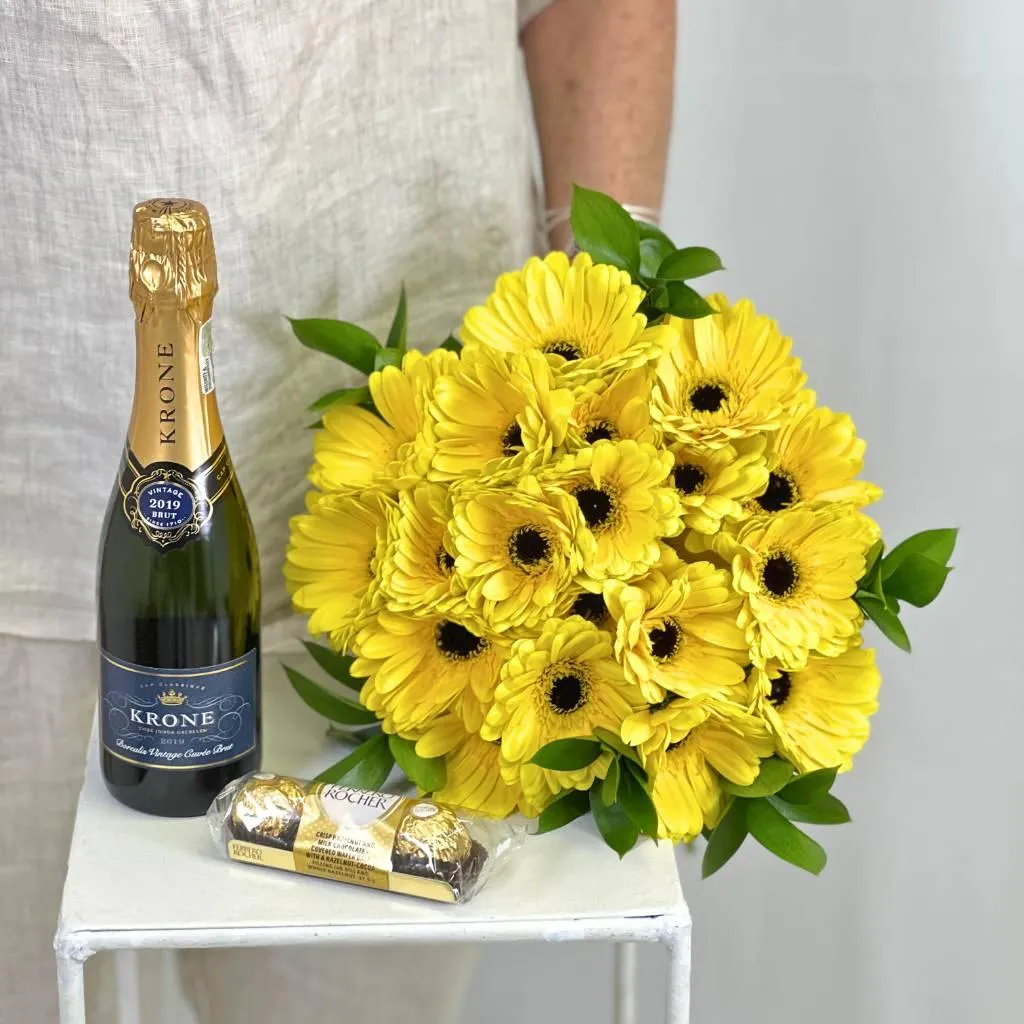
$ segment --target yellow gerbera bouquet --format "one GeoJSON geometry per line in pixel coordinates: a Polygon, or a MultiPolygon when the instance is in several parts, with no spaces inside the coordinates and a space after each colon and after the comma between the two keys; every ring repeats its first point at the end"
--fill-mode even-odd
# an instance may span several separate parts
{"type": "Polygon", "coordinates": [[[287,670],[304,701],[361,741],[320,778],[377,788],[397,764],[421,790],[468,809],[503,816],[518,810],[549,831],[591,811],[602,836],[621,856],[643,835],[687,842],[705,835],[704,874],[720,868],[749,834],[776,855],[815,873],[825,865],[825,851],[793,823],[835,824],[849,819],[830,787],[866,741],[880,682],[873,651],[862,646],[865,616],[899,647],[910,649],[900,618],[901,601],[920,607],[936,598],[948,575],[956,530],[928,530],[886,552],[878,525],[862,511],[882,493],[860,478],[865,447],[849,417],[818,405],[787,337],[748,301],[701,295],[685,282],[722,269],[718,255],[702,247],[677,248],[658,228],[632,219],[612,198],[577,187],[570,217],[579,254],[554,253],[501,276],[486,302],[467,311],[460,332],[429,353],[407,350],[405,290],[384,344],[355,324],[324,320],[292,321],[298,340],[368,374],[368,385],[334,391],[319,400],[307,513],[293,519],[286,571],[295,607],[330,645],[307,644],[320,667],[359,699],[287,670]]]}

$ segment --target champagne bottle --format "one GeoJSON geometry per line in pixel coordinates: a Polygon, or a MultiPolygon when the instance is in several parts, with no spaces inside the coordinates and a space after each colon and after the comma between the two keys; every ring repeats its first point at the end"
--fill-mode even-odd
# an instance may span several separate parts
{"type": "Polygon", "coordinates": [[[200,203],[177,199],[156,199],[138,205],[134,210],[129,271],[130,293],[136,315],[136,377],[134,401],[119,475],[107,510],[101,543],[98,596],[98,637],[101,663],[100,740],[103,775],[110,793],[132,808],[164,816],[202,815],[227,782],[260,766],[259,566],[253,530],[225,441],[215,396],[210,323],[217,276],[208,212],[200,203]]]}

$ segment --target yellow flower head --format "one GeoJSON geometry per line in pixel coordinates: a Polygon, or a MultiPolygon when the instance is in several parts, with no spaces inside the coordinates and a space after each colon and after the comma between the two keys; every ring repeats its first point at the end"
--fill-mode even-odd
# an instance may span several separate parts
{"type": "Polygon", "coordinates": [[[521,270],[501,275],[485,304],[468,310],[460,333],[467,347],[477,345],[509,352],[532,350],[544,353],[560,374],[578,378],[641,365],[656,357],[663,328],[647,328],[646,318],[637,311],[645,296],[642,288],[632,283],[629,273],[609,265],[594,264],[589,254],[579,253],[571,262],[563,252],[554,252],[541,259],[533,256],[521,270]]]}
{"type": "Polygon", "coordinates": [[[446,766],[446,784],[432,796],[438,801],[486,815],[502,818],[513,812],[521,801],[521,790],[515,780],[507,781],[501,775],[502,761],[499,744],[482,739],[477,733],[468,731],[460,718],[452,714],[446,714],[435,720],[417,742],[416,753],[423,758],[445,757],[446,766]]]}
{"type": "Polygon", "coordinates": [[[574,388],[574,404],[570,418],[567,442],[574,448],[591,445],[600,440],[616,440],[631,439],[641,443],[659,444],[661,437],[660,430],[652,422],[650,406],[653,374],[647,367],[624,372],[609,379],[594,378],[574,388]]]}
{"type": "Polygon", "coordinates": [[[426,355],[413,351],[406,353],[401,367],[387,367],[370,375],[369,386],[375,406],[380,416],[356,406],[344,406],[328,409],[323,418],[323,427],[314,437],[314,464],[309,477],[315,486],[324,491],[350,492],[372,486],[395,491],[403,475],[422,476],[426,469],[425,459],[418,457],[418,439],[423,421],[425,402],[438,378],[452,370],[459,360],[454,353],[439,348],[426,355]]]}
{"type": "Polygon", "coordinates": [[[456,370],[437,381],[429,406],[430,430],[433,445],[431,478],[440,481],[459,481],[485,473],[504,472],[506,476],[549,455],[564,439],[573,400],[570,389],[556,387],[550,368],[542,356],[533,352],[509,354],[482,347],[464,350],[456,370]]]}
{"type": "Polygon", "coordinates": [[[864,573],[866,553],[878,536],[878,528],[870,519],[847,506],[797,507],[770,517],[756,517],[743,526],[736,536],[733,563],[734,586],[743,598],[738,623],[745,629],[753,663],[763,665],[773,658],[790,671],[804,667],[811,652],[832,656],[848,648],[858,633],[863,618],[853,598],[858,581],[864,573]]]}
{"type": "Polygon", "coordinates": [[[799,361],[790,355],[791,341],[781,335],[774,321],[757,313],[750,301],[742,300],[732,307],[722,295],[707,297],[718,313],[698,320],[668,319],[669,326],[677,332],[678,341],[666,347],[659,364],[653,398],[655,419],[660,421],[668,440],[717,447],[764,431],[777,429],[787,410],[791,407],[805,381],[799,361]]]}
{"type": "Polygon", "coordinates": [[[658,538],[677,535],[682,529],[679,499],[674,489],[667,482],[672,466],[672,453],[630,440],[617,442],[602,441],[563,458],[544,473],[546,481],[556,484],[573,496],[587,524],[580,537],[583,570],[591,579],[619,578],[626,579],[641,574],[658,561],[662,550],[658,538]]]}
{"type": "Polygon", "coordinates": [[[753,495],[763,492],[768,482],[768,469],[764,460],[764,442],[762,437],[754,437],[736,447],[728,445],[718,448],[680,444],[673,445],[672,451],[675,462],[671,478],[680,498],[685,526],[702,534],[715,534],[724,526],[732,525],[749,518],[750,512],[744,505],[753,495]]]}
{"type": "Polygon", "coordinates": [[[380,568],[390,537],[394,502],[380,491],[368,490],[359,496],[323,495],[308,503],[312,512],[291,518],[290,539],[284,571],[296,611],[309,615],[308,629],[312,635],[327,633],[336,649],[344,649],[368,612],[379,603],[380,568]]]}
{"type": "Polygon", "coordinates": [[[515,641],[500,676],[492,705],[481,732],[484,739],[501,740],[502,752],[507,761],[518,764],[529,760],[541,747],[556,739],[592,736],[596,726],[619,732],[622,721],[642,703],[638,690],[626,681],[613,655],[611,636],[581,618],[546,621],[537,635],[515,641]]]}
{"type": "Polygon", "coordinates": [[[873,484],[855,479],[863,465],[865,442],[857,436],[853,422],[848,415],[834,413],[829,408],[813,406],[813,395],[807,395],[790,418],[768,439],[767,464],[770,474],[765,490],[749,504],[758,514],[772,514],[802,502],[847,502],[859,508],[881,497],[881,490],[873,484]]]}
{"type": "Polygon", "coordinates": [[[706,828],[715,828],[722,815],[725,803],[718,774],[738,785],[750,785],[760,772],[760,759],[773,753],[772,741],[763,723],[753,715],[734,705],[708,698],[696,700],[676,700],[664,707],[638,712],[624,723],[621,736],[629,744],[638,748],[651,780],[651,795],[659,816],[659,836],[690,842],[706,828]]]}
{"type": "Polygon", "coordinates": [[[453,708],[463,715],[469,729],[479,728],[483,707],[488,705],[508,649],[501,642],[484,636],[473,623],[466,624],[441,615],[415,617],[381,610],[356,636],[353,647],[356,658],[351,667],[352,675],[367,679],[361,690],[361,702],[383,720],[385,731],[412,735],[428,726],[440,713],[453,708]]]}
{"type": "Polygon", "coordinates": [[[536,817],[557,797],[570,789],[587,790],[597,781],[605,778],[613,756],[607,751],[600,755],[595,762],[583,769],[572,771],[553,771],[528,763],[511,763],[502,758],[501,769],[503,779],[520,793],[519,804],[520,810],[528,817],[536,817]]]}
{"type": "Polygon", "coordinates": [[[854,647],[831,659],[811,655],[805,669],[789,673],[772,664],[766,669],[752,668],[751,678],[757,709],[775,740],[778,753],[804,772],[833,767],[846,771],[852,767],[852,758],[864,746],[869,734],[869,717],[877,710],[880,679],[873,650],[854,647]]]}
{"type": "Polygon", "coordinates": [[[456,554],[455,565],[459,577],[466,582],[469,606],[494,630],[500,632],[516,626],[534,627],[550,616],[560,593],[571,584],[580,567],[578,541],[585,524],[574,499],[556,488],[542,489],[533,477],[524,477],[516,490],[484,487],[463,489],[455,499],[448,544],[456,554]]]}
{"type": "Polygon", "coordinates": [[[646,701],[657,704],[669,692],[689,697],[708,694],[726,697],[742,689],[749,656],[744,633],[735,622],[740,598],[732,591],[729,572],[717,569],[708,562],[695,562],[665,573],[656,569],[634,584],[608,580],[603,594],[616,624],[615,655],[624,668],[627,679],[637,684],[646,701]]]}
{"type": "Polygon", "coordinates": [[[442,485],[423,483],[400,493],[392,515],[395,522],[387,555],[380,567],[383,592],[387,597],[390,610],[418,614],[432,614],[438,612],[453,612],[457,615],[468,610],[465,600],[464,587],[455,574],[455,558],[446,543],[448,517],[446,489],[442,485]]]}

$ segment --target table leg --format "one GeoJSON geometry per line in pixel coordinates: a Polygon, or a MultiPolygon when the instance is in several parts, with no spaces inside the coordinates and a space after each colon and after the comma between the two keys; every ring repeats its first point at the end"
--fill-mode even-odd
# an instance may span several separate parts
{"type": "Polygon", "coordinates": [[[57,960],[60,1020],[61,1024],[86,1024],[86,1012],[84,978],[84,961],[61,956],[57,960]]]}
{"type": "Polygon", "coordinates": [[[114,952],[118,1011],[118,1024],[141,1024],[140,981],[139,951],[132,949],[121,949],[114,952]]]}
{"type": "Polygon", "coordinates": [[[615,1024],[636,1024],[636,988],[637,954],[636,944],[631,942],[619,942],[614,946],[615,966],[615,1014],[614,1018],[615,1024]]]}
{"type": "Polygon", "coordinates": [[[689,1024],[691,949],[689,927],[675,930],[666,942],[670,956],[668,997],[667,1004],[667,1024],[689,1024]]]}

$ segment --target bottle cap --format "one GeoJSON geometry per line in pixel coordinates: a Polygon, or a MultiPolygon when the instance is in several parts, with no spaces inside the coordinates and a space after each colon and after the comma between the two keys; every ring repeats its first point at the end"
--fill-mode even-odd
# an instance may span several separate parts
{"type": "Polygon", "coordinates": [[[130,296],[141,318],[146,308],[156,305],[184,307],[202,300],[210,303],[217,290],[217,271],[209,213],[203,204],[188,199],[157,198],[140,203],[134,208],[129,267],[130,296]]]}

